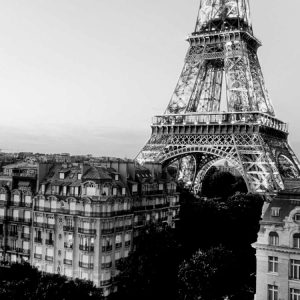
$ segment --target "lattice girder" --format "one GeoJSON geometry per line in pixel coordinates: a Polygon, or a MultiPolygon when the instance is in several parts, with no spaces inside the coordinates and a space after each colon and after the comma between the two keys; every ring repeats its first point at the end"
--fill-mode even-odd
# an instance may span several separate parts
{"type": "MultiPolygon", "coordinates": [[[[272,153],[272,144],[276,146],[275,150],[276,154],[280,150],[286,157],[289,153],[288,159],[294,164],[297,171],[299,171],[298,167],[288,149],[285,141],[273,140],[267,144],[261,134],[237,134],[209,135],[205,134],[201,135],[178,135],[153,135],[139,155],[137,159],[141,164],[144,161],[152,161],[159,162],[165,165],[177,158],[192,155],[196,158],[204,154],[210,155],[211,160],[218,159],[224,159],[228,161],[239,169],[244,178],[249,190],[255,192],[270,192],[279,190],[284,188],[283,179],[279,171],[279,165],[272,153]],[[166,143],[160,143],[163,139],[166,143]]],[[[203,162],[200,160],[197,164],[197,173],[203,174],[203,162]]],[[[194,179],[198,187],[201,186],[197,175],[194,179]]]]}

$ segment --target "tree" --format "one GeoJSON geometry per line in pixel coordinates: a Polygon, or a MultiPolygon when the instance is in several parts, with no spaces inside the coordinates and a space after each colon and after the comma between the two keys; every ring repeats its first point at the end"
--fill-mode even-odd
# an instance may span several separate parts
{"type": "Polygon", "coordinates": [[[203,300],[240,299],[247,300],[253,299],[253,294],[242,288],[242,283],[239,277],[239,273],[241,266],[232,251],[227,249],[222,246],[213,247],[205,251],[199,250],[188,260],[186,260],[180,265],[178,275],[179,285],[178,283],[179,294],[179,298],[183,300],[203,300]]]}
{"type": "Polygon", "coordinates": [[[110,297],[112,299],[141,299],[145,300],[156,299],[175,299],[176,295],[177,268],[182,258],[180,251],[180,246],[175,235],[175,231],[169,227],[158,227],[151,225],[141,231],[138,238],[135,239],[135,251],[132,252],[127,259],[123,259],[119,266],[120,273],[116,278],[118,285],[118,292],[110,297]]]}
{"type": "Polygon", "coordinates": [[[56,274],[43,274],[33,267],[26,263],[20,264],[12,264],[11,267],[0,267],[0,296],[1,300],[16,300],[20,299],[37,300],[41,299],[46,300],[54,299],[58,300],[85,299],[98,300],[102,299],[102,294],[101,290],[96,288],[92,282],[78,279],[72,280],[67,279],[67,277],[56,274]]]}
{"type": "MultiPolygon", "coordinates": [[[[259,223],[261,216],[262,207],[264,202],[261,196],[253,194],[237,194],[228,198],[216,201],[212,199],[203,200],[202,198],[198,198],[186,193],[182,193],[181,204],[182,202],[180,219],[178,229],[179,238],[184,252],[185,257],[189,258],[200,249],[204,253],[213,247],[218,247],[221,243],[224,249],[232,252],[238,265],[244,266],[238,271],[239,277],[235,284],[241,288],[232,292],[235,297],[243,292],[247,292],[247,295],[253,293],[255,286],[255,279],[254,275],[256,270],[255,252],[251,245],[257,238],[257,233],[259,230],[259,223]]],[[[228,273],[228,277],[234,278],[234,273],[228,273]]],[[[247,299],[245,295],[239,299],[247,299]]]]}

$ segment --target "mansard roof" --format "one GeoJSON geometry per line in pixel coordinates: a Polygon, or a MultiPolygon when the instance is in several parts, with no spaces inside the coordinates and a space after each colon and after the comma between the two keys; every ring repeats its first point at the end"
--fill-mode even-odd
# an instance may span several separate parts
{"type": "Polygon", "coordinates": [[[83,181],[88,180],[112,180],[112,178],[109,173],[108,169],[103,167],[90,167],[83,175],[83,181]]]}
{"type": "Polygon", "coordinates": [[[297,192],[296,190],[290,191],[291,190],[286,190],[281,192],[269,203],[267,208],[262,219],[261,224],[274,224],[283,223],[285,218],[289,216],[292,210],[294,210],[298,205],[300,208],[300,191],[297,192]],[[275,208],[279,208],[280,210],[279,216],[276,216],[278,217],[272,215],[272,210],[275,208]]]}

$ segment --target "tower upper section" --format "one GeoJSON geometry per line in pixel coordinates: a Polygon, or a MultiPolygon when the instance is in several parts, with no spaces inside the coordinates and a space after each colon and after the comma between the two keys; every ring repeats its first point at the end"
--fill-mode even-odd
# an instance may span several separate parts
{"type": "Polygon", "coordinates": [[[196,25],[195,32],[207,32],[225,30],[229,30],[238,29],[247,30],[252,32],[252,28],[251,24],[249,4],[248,0],[200,0],[200,7],[199,11],[196,25]]]}
{"type": "Polygon", "coordinates": [[[205,114],[225,112],[232,113],[250,113],[259,112],[274,116],[274,110],[266,88],[257,53],[257,49],[261,44],[253,35],[250,14],[249,0],[201,0],[195,30],[188,38],[190,47],[186,56],[183,69],[176,87],[165,113],[178,115],[195,113],[205,114]]]}

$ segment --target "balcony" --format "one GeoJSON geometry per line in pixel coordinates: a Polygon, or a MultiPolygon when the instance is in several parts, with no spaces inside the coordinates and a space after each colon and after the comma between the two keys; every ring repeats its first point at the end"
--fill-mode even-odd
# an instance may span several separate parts
{"type": "Polygon", "coordinates": [[[103,287],[111,284],[111,279],[107,280],[100,281],[100,286],[103,287]]]}
{"type": "Polygon", "coordinates": [[[8,204],[6,200],[0,200],[0,206],[6,206],[8,204]]]}
{"type": "Polygon", "coordinates": [[[8,232],[9,236],[14,237],[18,237],[18,231],[10,231],[8,232]]]}
{"type": "Polygon", "coordinates": [[[64,244],[64,248],[69,249],[73,249],[73,243],[69,243],[65,242],[64,244]]]}
{"type": "Polygon", "coordinates": [[[134,227],[139,227],[144,226],[144,221],[139,221],[134,223],[134,227]]]}
{"type": "Polygon", "coordinates": [[[43,222],[36,222],[36,221],[33,223],[34,227],[40,227],[44,228],[45,227],[45,223],[43,222]]]}
{"type": "Polygon", "coordinates": [[[42,254],[40,254],[34,253],[34,258],[39,259],[41,260],[42,258],[42,254]]]}
{"type": "Polygon", "coordinates": [[[79,227],[78,229],[78,233],[86,234],[91,235],[96,235],[96,229],[88,229],[79,227]]]}
{"type": "Polygon", "coordinates": [[[30,233],[21,233],[21,238],[27,240],[31,239],[30,238],[30,233]]]}
{"type": "Polygon", "coordinates": [[[79,267],[89,269],[93,269],[94,268],[94,264],[92,263],[86,263],[79,261],[79,267]]]}
{"type": "Polygon", "coordinates": [[[54,245],[54,241],[52,239],[50,240],[51,239],[46,239],[45,242],[46,246],[47,245],[53,246],[54,245]]]}
{"type": "Polygon", "coordinates": [[[34,240],[35,243],[38,243],[42,244],[43,242],[42,238],[35,237],[34,240]]]}
{"type": "Polygon", "coordinates": [[[27,249],[20,248],[18,252],[25,255],[30,255],[30,251],[31,250],[27,249]]]}
{"type": "Polygon", "coordinates": [[[110,263],[102,263],[101,265],[101,269],[108,269],[112,267],[112,262],[108,262],[110,263]]]}
{"type": "Polygon", "coordinates": [[[114,228],[109,228],[107,229],[102,229],[101,232],[102,235],[105,235],[114,233],[114,228]]]}
{"type": "Polygon", "coordinates": [[[130,225],[126,225],[124,229],[125,231],[132,230],[133,226],[132,224],[130,225]]]}
{"type": "Polygon", "coordinates": [[[80,245],[79,244],[79,249],[82,251],[90,252],[94,252],[94,246],[80,245]]]}
{"type": "Polygon", "coordinates": [[[103,246],[102,248],[102,252],[108,252],[112,251],[112,245],[108,245],[110,246],[103,246]]]}
{"type": "Polygon", "coordinates": [[[46,254],[45,259],[46,261],[53,262],[54,259],[53,256],[47,256],[46,254]]]}
{"type": "Polygon", "coordinates": [[[122,247],[122,243],[116,243],[115,246],[116,249],[118,249],[122,247]]]}
{"type": "Polygon", "coordinates": [[[74,232],[75,228],[72,226],[63,226],[63,230],[65,231],[74,232]]]}
{"type": "Polygon", "coordinates": [[[64,264],[67,265],[72,265],[73,262],[71,261],[73,260],[65,259],[64,260],[64,264]]]}
{"type": "Polygon", "coordinates": [[[116,232],[120,232],[124,231],[124,226],[119,226],[121,227],[116,227],[116,232]]]}
{"type": "Polygon", "coordinates": [[[55,229],[55,224],[47,223],[45,223],[45,227],[49,229],[55,229]]]}
{"type": "Polygon", "coordinates": [[[250,123],[254,125],[267,126],[284,132],[288,132],[288,128],[287,124],[267,114],[259,112],[226,112],[224,113],[207,113],[203,114],[197,113],[193,113],[182,115],[183,114],[166,115],[162,115],[154,117],[152,122],[152,126],[182,126],[189,125],[193,126],[202,125],[231,125],[235,124],[242,125],[247,125],[250,123]]]}
{"type": "Polygon", "coordinates": [[[19,201],[11,201],[10,200],[9,205],[15,207],[20,207],[21,206],[21,202],[19,201]]]}

